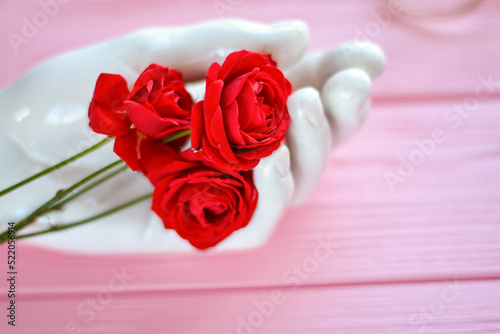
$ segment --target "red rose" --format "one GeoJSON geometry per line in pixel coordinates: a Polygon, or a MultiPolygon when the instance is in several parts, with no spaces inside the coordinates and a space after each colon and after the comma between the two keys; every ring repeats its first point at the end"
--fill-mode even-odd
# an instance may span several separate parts
{"type": "Polygon", "coordinates": [[[193,102],[191,96],[185,89],[181,73],[152,63],[138,78],[125,104],[130,119],[139,132],[151,137],[158,139],[164,139],[179,131],[190,129],[191,119],[191,110],[193,102]]]}
{"type": "Polygon", "coordinates": [[[207,73],[205,100],[194,105],[192,113],[192,123],[191,142],[193,148],[202,150],[203,156],[208,160],[227,170],[249,170],[254,168],[258,163],[260,159],[270,155],[280,144],[284,139],[289,123],[289,116],[286,104],[287,99],[291,92],[291,85],[269,56],[254,53],[243,50],[229,55],[221,66],[217,63],[212,64],[207,73]]]}
{"type": "Polygon", "coordinates": [[[111,136],[119,136],[127,133],[131,125],[124,103],[129,93],[126,80],[120,75],[109,74],[103,73],[98,77],[95,88],[93,97],[89,107],[89,114],[90,126],[94,132],[111,136]]]}
{"type": "Polygon", "coordinates": [[[173,229],[183,238],[187,240],[195,247],[202,249],[214,246],[235,231],[246,226],[251,219],[257,203],[258,193],[253,183],[252,172],[222,171],[214,165],[200,160],[192,150],[188,150],[179,154],[177,160],[167,166],[157,175],[162,177],[153,181],[155,188],[153,195],[152,208],[163,221],[164,225],[167,229],[173,229]]]}
{"type": "Polygon", "coordinates": [[[172,162],[175,158],[177,151],[170,145],[168,145],[159,140],[156,140],[141,133],[134,129],[130,129],[127,134],[120,136],[115,139],[114,152],[133,170],[142,172],[143,174],[153,176],[166,165],[172,162]]]}

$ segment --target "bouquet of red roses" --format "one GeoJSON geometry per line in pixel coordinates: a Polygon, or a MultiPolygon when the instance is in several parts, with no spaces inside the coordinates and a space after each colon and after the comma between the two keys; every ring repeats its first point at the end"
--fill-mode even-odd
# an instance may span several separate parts
{"type": "MultiPolygon", "coordinates": [[[[186,89],[180,72],[153,63],[141,73],[130,92],[126,80],[120,75],[103,73],[98,77],[89,109],[90,128],[97,133],[107,135],[107,141],[115,137],[114,152],[122,159],[104,168],[108,169],[124,162],[133,170],[141,172],[154,186],[152,197],[152,209],[162,220],[165,228],[174,230],[196,248],[203,249],[214,246],[235,231],[246,226],[252,217],[257,204],[258,193],[253,181],[253,170],[261,159],[272,154],[284,140],[290,119],[287,108],[287,99],[293,89],[270,56],[243,50],[229,54],[223,64],[213,63],[206,74],[206,87],[204,99],[194,104],[191,96],[186,89]]],[[[100,174],[99,171],[59,194],[16,225],[20,229],[34,221],[39,215],[58,208],[71,199],[64,198],[71,192],[100,174]]],[[[99,184],[102,180],[97,180],[89,188],[99,184]]],[[[45,172],[61,167],[56,165],[45,172]]],[[[138,199],[142,200],[152,196],[147,195],[138,199]]],[[[9,237],[3,234],[2,242],[9,237]]],[[[11,190],[7,189],[1,195],[11,190]]]]}

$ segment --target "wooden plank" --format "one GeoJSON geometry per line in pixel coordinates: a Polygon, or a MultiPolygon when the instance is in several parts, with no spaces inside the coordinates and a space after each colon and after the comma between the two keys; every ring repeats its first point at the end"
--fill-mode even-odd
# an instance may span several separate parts
{"type": "MultiPolygon", "coordinates": [[[[300,18],[309,24],[311,35],[311,49],[316,50],[334,46],[344,41],[370,39],[380,44],[387,54],[388,62],[387,70],[374,86],[374,95],[378,100],[396,97],[400,99],[464,95],[473,92],[479,78],[493,75],[496,81],[500,81],[500,44],[497,39],[500,26],[498,2],[485,0],[479,7],[463,17],[446,20],[404,20],[396,11],[391,11],[383,1],[310,1],[305,4],[299,1],[279,1],[270,6],[262,1],[205,1],[173,2],[157,1],[139,2],[132,0],[121,1],[119,7],[113,0],[78,2],[70,2],[59,6],[57,13],[33,32],[33,36],[25,39],[22,28],[44,11],[36,0],[19,2],[3,2],[0,6],[0,35],[5,37],[0,40],[0,87],[4,87],[41,61],[61,52],[117,37],[141,28],[152,26],[181,25],[216,19],[235,17],[266,22],[300,18]],[[11,42],[13,34],[23,38],[23,42],[11,42]],[[216,4],[226,4],[226,10],[216,10],[216,4]]],[[[439,5],[454,9],[458,2],[450,0],[448,5],[439,5]]]]}
{"type": "MultiPolygon", "coordinates": [[[[250,289],[185,290],[171,291],[152,289],[141,291],[131,289],[129,285],[122,286],[113,281],[114,275],[108,274],[94,290],[83,293],[44,295],[23,294],[19,299],[16,328],[6,333],[132,333],[189,333],[224,334],[247,333],[259,334],[270,333],[343,333],[396,333],[400,334],[427,333],[451,333],[462,334],[500,333],[500,280],[461,281],[451,280],[434,282],[381,285],[310,286],[306,280],[296,289],[285,287],[250,289]]],[[[4,334],[7,325],[3,320],[0,327],[4,334]]]]}

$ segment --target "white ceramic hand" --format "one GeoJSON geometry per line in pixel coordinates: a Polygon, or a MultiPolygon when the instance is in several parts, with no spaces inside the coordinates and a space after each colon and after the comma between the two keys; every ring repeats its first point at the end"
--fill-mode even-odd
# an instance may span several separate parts
{"type": "Polygon", "coordinates": [[[342,44],[330,50],[326,50],[303,58],[299,63],[285,73],[297,91],[290,97],[288,105],[292,121],[290,128],[287,134],[287,144],[291,147],[292,157],[292,167],[295,183],[295,190],[293,195],[292,204],[300,204],[306,199],[317,182],[326,164],[330,147],[338,145],[358,130],[366,117],[369,107],[369,95],[371,91],[371,80],[382,72],[385,66],[385,60],[383,52],[376,45],[369,43],[351,42],[342,44]]]}
{"type": "MultiPolygon", "coordinates": [[[[10,87],[0,93],[0,109],[2,113],[1,134],[11,141],[2,141],[1,149],[24,166],[11,173],[12,178],[24,178],[29,165],[52,164],[68,157],[68,146],[78,150],[78,145],[92,139],[81,129],[87,129],[87,109],[97,76],[102,72],[121,74],[132,84],[143,69],[151,63],[158,63],[182,71],[185,79],[195,81],[203,78],[207,68],[214,61],[222,62],[228,53],[242,49],[271,54],[282,70],[292,67],[286,74],[297,91],[289,99],[289,109],[292,119],[286,142],[291,151],[291,161],[288,148],[284,144],[271,156],[262,160],[253,173],[259,194],[259,203],[251,224],[223,242],[218,248],[248,248],[262,243],[272,230],[292,195],[294,204],[303,201],[314,186],[326,163],[331,139],[336,144],[359,127],[367,109],[366,101],[370,90],[370,76],[379,73],[383,67],[383,57],[376,47],[361,48],[357,45],[348,45],[339,57],[338,48],[302,59],[308,44],[307,28],[300,22],[279,23],[269,26],[243,21],[218,21],[182,28],[144,30],[113,41],[59,56],[40,65],[10,87]],[[11,142],[17,143],[28,157],[22,156],[12,147],[11,142]],[[323,104],[329,116],[330,124],[324,120],[323,104]]],[[[91,250],[97,252],[121,252],[123,246],[108,242],[118,229],[111,218],[104,224],[93,224],[81,229],[71,237],[68,231],[37,239],[42,243],[65,249],[87,251],[86,237],[101,235],[104,244],[91,250]],[[75,239],[70,242],[57,242],[57,235],[68,233],[64,240],[75,239]]],[[[170,233],[168,243],[154,216],[151,225],[156,234],[133,221],[119,223],[128,247],[126,252],[178,250],[186,247],[170,233]],[[148,238],[147,246],[136,236],[141,233],[148,238]]],[[[102,149],[100,153],[84,159],[78,169],[91,169],[117,158],[102,149]]],[[[9,208],[23,202],[28,208],[31,204],[19,189],[17,196],[11,197],[9,208]]],[[[140,184],[129,189],[132,193],[145,185],[140,184]]],[[[147,207],[140,206],[142,217],[147,207]]],[[[0,185],[7,186],[13,179],[0,185]]],[[[95,142],[99,139],[92,133],[95,142]]],[[[69,212],[64,218],[72,217],[69,212]]]]}

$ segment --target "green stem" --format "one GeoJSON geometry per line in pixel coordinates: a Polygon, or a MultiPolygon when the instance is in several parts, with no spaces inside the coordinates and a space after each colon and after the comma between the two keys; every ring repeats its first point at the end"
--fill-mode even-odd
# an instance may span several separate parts
{"type": "Polygon", "coordinates": [[[191,131],[192,130],[188,129],[179,132],[169,137],[162,140],[163,143],[168,143],[185,136],[190,135],[191,131]]]}
{"type": "Polygon", "coordinates": [[[65,199],[59,202],[41,214],[45,214],[52,211],[61,209],[64,205],[88,191],[109,179],[123,171],[127,169],[127,166],[124,166],[104,176],[85,187],[80,190],[79,191],[72,194],[72,196],[65,199]]]}
{"type": "Polygon", "coordinates": [[[76,160],[97,149],[110,141],[113,137],[108,137],[89,148],[61,162],[38,173],[20,182],[1,191],[0,192],[0,197],[16,189],[37,179],[76,160]]]}
{"type": "Polygon", "coordinates": [[[124,209],[149,198],[152,197],[152,193],[145,195],[128,202],[109,210],[83,220],[68,224],[57,225],[52,227],[48,229],[37,232],[16,236],[16,239],[26,238],[56,231],[59,231],[70,228],[85,224],[92,221],[99,219],[112,214],[116,212],[124,209]]]}
{"type": "MultiPolygon", "coordinates": [[[[37,217],[42,214],[70,194],[76,189],[101,174],[123,162],[124,161],[120,159],[111,164],[104,167],[81,180],[69,187],[68,188],[59,190],[54,197],[53,197],[34,211],[24,219],[20,221],[14,226],[14,230],[17,231],[25,227],[34,222],[37,217]]],[[[8,231],[4,231],[0,236],[0,244],[4,242],[8,239],[8,231]]]]}

